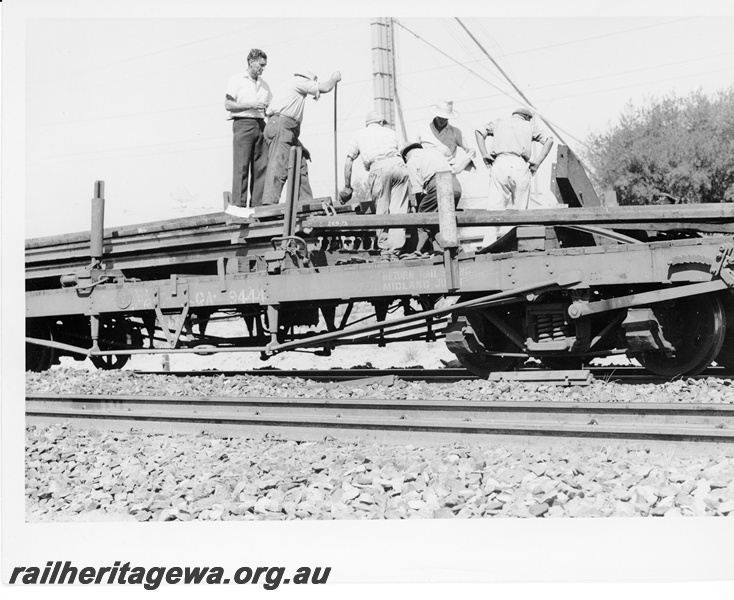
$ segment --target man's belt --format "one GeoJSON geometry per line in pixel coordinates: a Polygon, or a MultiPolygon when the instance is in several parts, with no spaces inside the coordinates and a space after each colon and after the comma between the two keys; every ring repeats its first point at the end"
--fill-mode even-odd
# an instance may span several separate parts
{"type": "Polygon", "coordinates": [[[300,125],[300,123],[294,118],[284,114],[280,113],[274,113],[270,115],[269,114],[269,118],[275,117],[279,117],[283,118],[288,119],[294,122],[295,124],[300,125]]]}
{"type": "Polygon", "coordinates": [[[382,163],[386,161],[392,159],[400,157],[397,153],[386,156],[382,157],[381,157],[372,161],[370,165],[370,170],[373,168],[377,167],[382,163]]]}
{"type": "Polygon", "coordinates": [[[525,157],[525,156],[512,152],[503,152],[496,154],[495,158],[497,158],[500,156],[506,156],[504,155],[511,156],[516,156],[522,158],[525,162],[529,162],[530,159],[525,157]]]}

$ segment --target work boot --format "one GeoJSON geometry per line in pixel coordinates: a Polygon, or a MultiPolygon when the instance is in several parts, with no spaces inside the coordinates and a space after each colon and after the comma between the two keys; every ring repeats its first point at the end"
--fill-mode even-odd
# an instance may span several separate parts
{"type": "Polygon", "coordinates": [[[387,251],[383,250],[380,254],[380,261],[395,261],[399,260],[399,253],[394,251],[387,251]]]}

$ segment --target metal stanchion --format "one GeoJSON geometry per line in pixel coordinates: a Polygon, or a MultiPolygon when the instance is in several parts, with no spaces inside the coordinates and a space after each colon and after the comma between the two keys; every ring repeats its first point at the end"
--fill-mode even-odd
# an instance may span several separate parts
{"type": "Polygon", "coordinates": [[[439,218],[439,241],[443,249],[447,288],[451,293],[459,288],[459,270],[456,258],[459,246],[458,237],[458,232],[453,191],[452,172],[436,172],[436,182],[439,218]]]}

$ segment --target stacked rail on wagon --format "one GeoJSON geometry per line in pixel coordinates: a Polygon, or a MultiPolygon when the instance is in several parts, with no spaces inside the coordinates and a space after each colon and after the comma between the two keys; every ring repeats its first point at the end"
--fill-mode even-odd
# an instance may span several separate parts
{"type": "Polygon", "coordinates": [[[713,362],[734,369],[734,257],[734,210],[727,204],[614,207],[602,206],[576,160],[566,147],[560,147],[553,173],[559,207],[529,211],[454,210],[443,174],[439,174],[439,212],[434,214],[370,215],[369,202],[334,207],[329,199],[300,206],[297,182],[288,184],[285,204],[258,211],[256,218],[241,221],[221,213],[111,229],[103,228],[103,183],[95,185],[91,232],[26,240],[26,368],[45,371],[63,356],[90,358],[98,368],[121,368],[134,353],[258,352],[266,356],[296,349],[328,354],[341,345],[444,340],[463,366],[478,374],[521,368],[531,358],[552,369],[574,369],[594,358],[624,353],[654,373],[670,377],[699,373],[713,362]],[[439,232],[444,252],[416,260],[383,261],[375,242],[376,228],[432,226],[439,232]],[[489,247],[471,251],[459,242],[463,227],[510,227],[510,231],[489,247]],[[207,324],[219,320],[244,320],[247,334],[235,336],[210,335],[207,324]]]}

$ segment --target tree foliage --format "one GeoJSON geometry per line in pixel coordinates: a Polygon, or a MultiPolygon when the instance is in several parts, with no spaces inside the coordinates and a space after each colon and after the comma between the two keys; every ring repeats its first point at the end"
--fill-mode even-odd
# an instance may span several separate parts
{"type": "Polygon", "coordinates": [[[644,107],[626,106],[618,125],[603,133],[589,135],[587,161],[595,172],[592,177],[599,189],[615,189],[620,204],[650,204],[660,197],[672,197],[682,203],[717,202],[734,202],[734,86],[709,98],[700,91],[683,98],[672,95],[662,99],[652,99],[644,107]]]}

